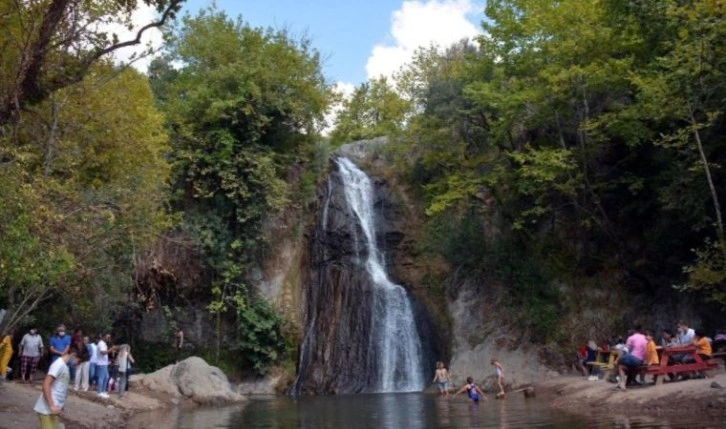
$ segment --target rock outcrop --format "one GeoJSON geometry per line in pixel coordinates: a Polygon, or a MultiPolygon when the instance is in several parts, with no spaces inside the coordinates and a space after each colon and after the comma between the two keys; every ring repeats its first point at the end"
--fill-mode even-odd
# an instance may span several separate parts
{"type": "Polygon", "coordinates": [[[198,357],[190,357],[174,365],[170,365],[150,374],[133,376],[131,381],[147,389],[172,396],[174,398],[187,398],[198,404],[215,405],[243,401],[243,397],[233,390],[226,376],[219,368],[208,365],[204,360],[198,357]]]}

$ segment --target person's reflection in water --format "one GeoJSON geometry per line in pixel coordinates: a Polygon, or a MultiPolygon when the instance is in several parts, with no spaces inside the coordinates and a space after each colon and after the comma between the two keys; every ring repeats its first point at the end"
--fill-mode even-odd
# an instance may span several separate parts
{"type": "Polygon", "coordinates": [[[509,427],[508,418],[508,414],[507,410],[506,401],[499,401],[499,429],[508,429],[509,427]]]}
{"type": "Polygon", "coordinates": [[[450,401],[445,400],[435,400],[436,406],[436,416],[438,427],[452,427],[452,421],[450,417],[450,401]]]}
{"type": "Polygon", "coordinates": [[[482,405],[478,402],[470,402],[468,408],[469,412],[470,428],[478,428],[483,427],[481,420],[481,414],[484,410],[482,405]]]}

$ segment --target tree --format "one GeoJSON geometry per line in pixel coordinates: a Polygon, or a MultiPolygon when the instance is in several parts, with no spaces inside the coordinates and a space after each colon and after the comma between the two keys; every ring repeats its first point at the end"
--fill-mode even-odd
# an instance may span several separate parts
{"type": "Polygon", "coordinates": [[[357,87],[349,99],[343,100],[342,109],[336,118],[335,125],[330,137],[333,144],[337,145],[356,140],[394,134],[398,133],[402,129],[411,105],[399,95],[385,77],[380,77],[357,87]]]}
{"type": "Polygon", "coordinates": [[[132,273],[136,259],[171,222],[163,207],[167,197],[168,165],[164,159],[168,148],[161,115],[154,109],[152,95],[145,77],[132,70],[119,70],[107,65],[96,65],[81,83],[54,93],[50,100],[28,108],[14,138],[0,139],[0,151],[13,155],[1,165],[5,179],[0,185],[0,192],[9,197],[0,203],[4,227],[0,228],[3,246],[0,252],[0,265],[6,267],[0,287],[0,301],[8,304],[19,317],[14,323],[25,321],[23,316],[54,317],[53,310],[33,313],[38,304],[49,298],[60,304],[50,309],[62,308],[73,303],[73,318],[94,320],[96,328],[107,328],[120,307],[127,304],[126,295],[133,283],[132,273]],[[20,291],[31,297],[22,301],[20,291]]]}
{"type": "MultiPolygon", "coordinates": [[[[167,54],[152,67],[152,85],[157,91],[157,100],[167,116],[172,148],[173,207],[182,213],[183,219],[179,229],[197,245],[203,255],[202,263],[206,272],[201,284],[210,303],[207,308],[220,319],[225,314],[267,327],[260,336],[250,336],[258,342],[242,346],[242,355],[254,360],[253,351],[268,343],[266,336],[279,329],[247,283],[247,268],[266,246],[261,228],[266,219],[290,206],[292,189],[284,176],[291,166],[304,162],[319,136],[318,131],[332,92],[321,71],[320,57],[307,39],[296,40],[284,31],[267,30],[251,27],[240,19],[234,20],[212,8],[184,18],[180,24],[166,35],[169,42],[167,54]],[[180,64],[175,71],[170,64],[180,64]]],[[[268,363],[253,362],[259,372],[268,363]]],[[[277,353],[264,353],[270,360],[279,358],[277,353]]],[[[242,337],[245,328],[241,326],[238,335],[242,337]]]]}
{"type": "Polygon", "coordinates": [[[0,36],[3,55],[0,65],[3,74],[0,83],[0,127],[17,119],[23,109],[47,99],[53,92],[80,82],[95,63],[119,49],[140,44],[143,33],[152,28],[163,26],[167,21],[174,18],[184,0],[143,0],[143,4],[154,7],[160,15],[159,19],[138,28],[133,39],[120,41],[114,33],[98,29],[115,23],[132,29],[131,15],[139,4],[138,0],[104,0],[90,1],[68,0],[48,0],[33,2],[2,0],[0,4],[0,13],[4,36],[0,36]]]}

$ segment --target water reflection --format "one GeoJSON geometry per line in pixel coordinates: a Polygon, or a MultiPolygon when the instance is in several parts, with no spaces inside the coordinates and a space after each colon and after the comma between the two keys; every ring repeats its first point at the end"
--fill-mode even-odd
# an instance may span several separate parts
{"type": "Polygon", "coordinates": [[[494,400],[473,404],[464,397],[442,398],[436,395],[410,394],[374,394],[341,396],[292,398],[288,397],[259,398],[251,400],[243,406],[228,408],[205,408],[190,410],[173,410],[165,412],[136,416],[129,422],[129,426],[138,429],[193,429],[216,428],[283,429],[293,428],[306,429],[387,429],[391,428],[420,429],[498,428],[505,429],[523,428],[592,429],[682,429],[719,427],[719,422],[715,422],[710,426],[705,422],[694,423],[695,418],[677,422],[651,417],[629,417],[613,415],[594,415],[586,417],[568,415],[550,409],[545,398],[526,399],[519,397],[509,397],[504,400],[494,400]]]}

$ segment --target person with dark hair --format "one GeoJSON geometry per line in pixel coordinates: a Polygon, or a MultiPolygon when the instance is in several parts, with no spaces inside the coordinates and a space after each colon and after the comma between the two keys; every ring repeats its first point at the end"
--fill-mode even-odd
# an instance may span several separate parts
{"type": "Polygon", "coordinates": [[[674,333],[671,329],[664,329],[662,333],[661,346],[664,347],[674,347],[679,345],[678,341],[674,333]]]}
{"type": "Polygon", "coordinates": [[[71,338],[66,335],[66,326],[62,324],[57,327],[55,335],[49,340],[51,359],[51,363],[70,350],[71,338]]]}
{"type": "Polygon", "coordinates": [[[710,342],[706,335],[705,331],[701,329],[695,330],[693,344],[696,346],[698,355],[705,361],[711,358],[712,352],[712,347],[710,342]]]}
{"type": "Polygon", "coordinates": [[[467,384],[463,386],[463,387],[453,395],[456,396],[466,391],[468,396],[474,403],[478,403],[481,397],[485,400],[487,400],[480,388],[474,384],[472,377],[466,377],[467,384]]]}
{"type": "Polygon", "coordinates": [[[43,342],[42,337],[37,333],[37,329],[34,325],[23,337],[20,343],[20,359],[21,363],[20,376],[21,381],[27,381],[32,384],[39,361],[43,351],[43,342]]]}
{"type": "Polygon", "coordinates": [[[34,410],[39,416],[41,429],[55,429],[59,427],[59,418],[64,406],[70,382],[70,375],[69,364],[72,364],[76,357],[76,349],[67,349],[65,353],[63,354],[52,363],[43,382],[42,389],[42,393],[36,402],[34,410]]]}
{"type": "Polygon", "coordinates": [[[643,365],[647,343],[647,339],[640,331],[640,326],[635,326],[631,334],[626,341],[626,345],[629,351],[628,353],[620,357],[618,361],[618,369],[620,378],[619,383],[615,388],[621,390],[625,390],[628,381],[636,383],[632,375],[632,371],[643,365]]]}

